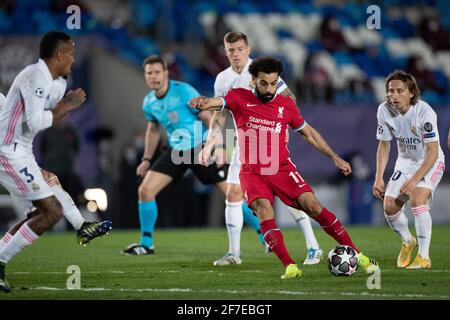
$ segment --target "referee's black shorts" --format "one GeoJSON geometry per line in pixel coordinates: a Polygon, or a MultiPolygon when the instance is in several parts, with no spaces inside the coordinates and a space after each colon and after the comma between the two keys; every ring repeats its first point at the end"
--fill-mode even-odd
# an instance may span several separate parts
{"type": "Polygon", "coordinates": [[[175,181],[182,177],[187,170],[191,169],[198,179],[204,184],[213,184],[224,181],[226,180],[228,171],[228,163],[220,167],[220,168],[214,163],[206,167],[200,164],[199,165],[198,155],[202,148],[201,145],[193,149],[182,151],[169,148],[162,153],[160,157],[151,166],[150,170],[168,175],[175,181]]]}

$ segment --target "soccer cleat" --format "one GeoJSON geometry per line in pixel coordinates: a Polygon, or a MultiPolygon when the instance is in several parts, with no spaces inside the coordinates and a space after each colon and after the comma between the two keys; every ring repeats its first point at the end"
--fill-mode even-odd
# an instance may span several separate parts
{"type": "Polygon", "coordinates": [[[323,255],[323,250],[319,248],[320,249],[309,248],[307,257],[304,262],[303,264],[306,265],[312,265],[320,263],[321,260],[323,255]]]}
{"type": "Polygon", "coordinates": [[[145,246],[138,244],[131,244],[121,252],[122,254],[127,255],[147,255],[154,254],[154,247],[149,248],[145,246]]]}
{"type": "Polygon", "coordinates": [[[7,282],[5,280],[1,279],[0,279],[0,291],[2,291],[6,293],[10,293],[11,292],[11,288],[7,282]]]}
{"type": "Polygon", "coordinates": [[[410,263],[413,251],[417,244],[417,242],[415,238],[413,236],[413,240],[412,244],[408,245],[404,243],[402,243],[401,251],[400,252],[398,256],[397,263],[397,267],[402,268],[406,268],[410,263]]]}
{"type": "Polygon", "coordinates": [[[11,291],[11,289],[9,285],[5,280],[5,264],[0,262],[0,290],[6,293],[12,292],[11,291]]]}
{"type": "Polygon", "coordinates": [[[81,228],[77,232],[77,240],[80,245],[85,245],[95,238],[107,234],[112,228],[112,221],[106,220],[102,222],[84,222],[81,228]]]}
{"type": "Polygon", "coordinates": [[[216,266],[223,266],[237,264],[235,265],[239,265],[243,262],[242,261],[239,256],[234,255],[230,253],[227,253],[222,257],[214,262],[213,265],[216,266]]]}
{"type": "Polygon", "coordinates": [[[289,264],[286,268],[285,274],[281,276],[281,279],[291,279],[300,277],[302,274],[301,270],[298,268],[296,264],[289,264]]]}
{"type": "Polygon", "coordinates": [[[431,264],[431,260],[429,259],[425,259],[419,254],[418,254],[415,259],[406,269],[431,269],[432,265],[431,264]]]}
{"type": "Polygon", "coordinates": [[[372,273],[380,269],[377,261],[364,255],[361,251],[358,255],[358,260],[359,262],[358,267],[362,267],[366,272],[367,273],[372,273]]]}

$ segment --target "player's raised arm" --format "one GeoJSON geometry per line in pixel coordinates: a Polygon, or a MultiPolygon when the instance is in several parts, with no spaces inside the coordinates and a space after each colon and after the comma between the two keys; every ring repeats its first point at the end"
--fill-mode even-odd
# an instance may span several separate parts
{"type": "Polygon", "coordinates": [[[86,99],[86,95],[85,91],[79,88],[75,90],[70,90],[62,100],[57,104],[55,108],[50,111],[53,113],[53,119],[55,123],[65,117],[69,112],[79,107],[83,104],[86,99]]]}
{"type": "Polygon", "coordinates": [[[318,150],[331,159],[334,163],[337,168],[340,169],[343,174],[347,176],[352,173],[352,169],[349,163],[337,155],[331,148],[318,131],[314,129],[310,124],[306,124],[299,132],[307,142],[314,146],[318,150]]]}
{"type": "Polygon", "coordinates": [[[207,110],[220,110],[225,106],[225,102],[223,98],[219,97],[217,98],[198,97],[194,98],[193,98],[189,101],[189,105],[194,108],[202,111],[207,110]]]}

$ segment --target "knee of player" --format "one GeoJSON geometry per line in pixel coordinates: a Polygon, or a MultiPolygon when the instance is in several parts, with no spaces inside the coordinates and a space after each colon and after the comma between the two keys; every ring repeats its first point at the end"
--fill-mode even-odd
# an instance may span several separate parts
{"type": "Polygon", "coordinates": [[[51,198],[51,199],[45,207],[41,209],[44,213],[44,216],[48,222],[50,227],[52,226],[60,220],[63,216],[63,209],[59,201],[54,197],[51,198]]]}
{"type": "Polygon", "coordinates": [[[257,214],[260,217],[266,218],[272,215],[273,215],[273,211],[270,202],[266,201],[255,200],[252,204],[251,206],[252,208],[257,214]]]}
{"type": "Polygon", "coordinates": [[[145,184],[142,183],[139,187],[138,190],[138,194],[139,200],[144,201],[150,201],[155,199],[156,197],[156,195],[152,190],[151,186],[149,186],[145,184]]]}
{"type": "Polygon", "coordinates": [[[226,193],[226,197],[229,202],[237,202],[242,200],[243,198],[242,190],[240,188],[230,187],[232,188],[228,188],[226,193]]]}
{"type": "Polygon", "coordinates": [[[385,215],[393,215],[397,214],[400,210],[401,208],[398,207],[393,200],[387,200],[385,199],[383,204],[384,208],[384,211],[385,215]]]}
{"type": "Polygon", "coordinates": [[[414,208],[424,206],[428,206],[428,199],[426,199],[422,197],[411,197],[411,207],[414,208]]]}
{"type": "Polygon", "coordinates": [[[309,208],[308,212],[311,217],[316,217],[322,212],[323,208],[323,206],[318,202],[313,202],[309,207],[309,208]]]}

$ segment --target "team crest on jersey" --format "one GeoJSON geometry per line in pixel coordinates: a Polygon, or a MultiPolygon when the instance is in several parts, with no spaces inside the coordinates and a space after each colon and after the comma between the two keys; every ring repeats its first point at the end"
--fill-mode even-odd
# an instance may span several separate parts
{"type": "Polygon", "coordinates": [[[278,107],[278,118],[283,118],[283,115],[284,107],[278,107]]]}
{"type": "Polygon", "coordinates": [[[415,126],[414,125],[411,129],[411,132],[416,136],[420,136],[417,134],[417,130],[415,126]]]}
{"type": "Polygon", "coordinates": [[[40,188],[40,186],[36,183],[32,183],[32,187],[33,191],[38,191],[40,188]]]}
{"type": "Polygon", "coordinates": [[[40,87],[36,89],[35,92],[37,97],[41,99],[42,98],[44,97],[44,90],[40,87]]]}

